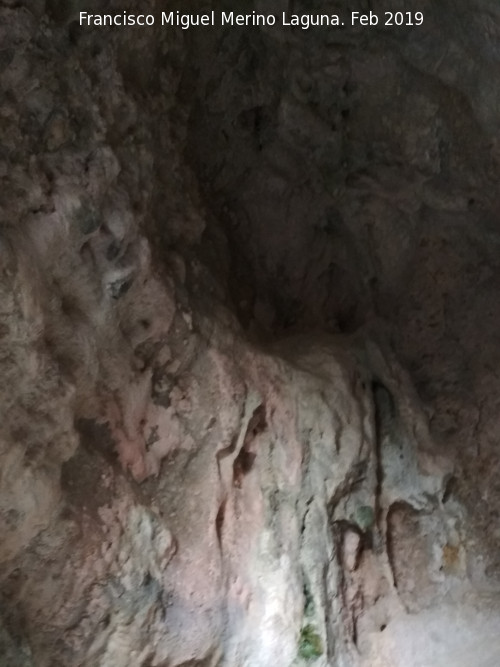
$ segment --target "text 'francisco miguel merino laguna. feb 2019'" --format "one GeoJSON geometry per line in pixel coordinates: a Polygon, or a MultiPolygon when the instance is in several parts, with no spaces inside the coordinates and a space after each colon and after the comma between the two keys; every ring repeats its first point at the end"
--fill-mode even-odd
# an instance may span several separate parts
{"type": "Polygon", "coordinates": [[[148,26],[159,25],[169,27],[177,26],[185,30],[196,27],[225,26],[241,27],[264,26],[274,26],[293,27],[307,29],[315,27],[370,26],[421,26],[425,20],[422,12],[386,12],[378,13],[371,11],[367,13],[351,12],[345,16],[334,14],[289,14],[284,11],[281,15],[269,14],[261,14],[254,11],[247,14],[240,14],[233,12],[217,12],[213,11],[203,14],[184,14],[178,11],[162,12],[160,17],[153,14],[135,14],[126,11],[116,14],[91,14],[87,12],[79,12],[79,22],[81,26],[148,26]]]}

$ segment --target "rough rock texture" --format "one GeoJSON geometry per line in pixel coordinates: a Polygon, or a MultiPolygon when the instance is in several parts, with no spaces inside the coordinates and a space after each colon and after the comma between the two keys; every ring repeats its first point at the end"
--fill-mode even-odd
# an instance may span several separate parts
{"type": "MultiPolygon", "coordinates": [[[[500,600],[498,446],[498,256],[498,76],[500,16],[495,2],[405,2],[405,9],[425,11],[425,25],[419,30],[288,31],[256,28],[236,30],[82,29],[73,21],[79,3],[0,1],[0,529],[0,666],[5,667],[285,667],[312,664],[322,667],[496,667],[500,661],[500,600]]],[[[152,1],[141,4],[141,12],[165,9],[152,1]]],[[[293,10],[322,10],[311,0],[293,10]]],[[[395,3],[379,2],[379,13],[395,3]]]]}

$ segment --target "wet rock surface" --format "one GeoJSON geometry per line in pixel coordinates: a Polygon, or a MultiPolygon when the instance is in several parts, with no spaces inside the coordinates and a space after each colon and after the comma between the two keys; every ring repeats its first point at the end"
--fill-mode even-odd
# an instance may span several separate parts
{"type": "MultiPolygon", "coordinates": [[[[0,411],[0,665],[42,667],[347,666],[421,667],[496,666],[499,660],[500,594],[497,406],[498,308],[498,12],[493,3],[404,3],[406,11],[424,11],[425,23],[419,30],[160,29],[84,29],[75,23],[75,8],[34,0],[24,3],[0,2],[0,411]]],[[[321,11],[312,1],[293,11],[321,11]]],[[[162,11],[151,1],[141,11],[162,11]]],[[[124,10],[110,1],[107,11],[124,10]]],[[[395,8],[386,1],[376,11],[395,8]]]]}

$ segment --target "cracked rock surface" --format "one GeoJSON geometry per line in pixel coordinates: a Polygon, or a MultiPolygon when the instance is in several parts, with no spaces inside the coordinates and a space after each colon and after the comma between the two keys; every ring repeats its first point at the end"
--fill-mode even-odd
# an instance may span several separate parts
{"type": "MultiPolygon", "coordinates": [[[[500,501],[498,441],[500,283],[498,245],[500,13],[494,2],[404,2],[405,10],[425,12],[424,27],[412,30],[160,29],[83,29],[74,21],[79,3],[0,1],[0,667],[488,667],[500,664],[500,501]]],[[[322,11],[318,2],[293,2],[293,11],[322,11]]],[[[165,4],[149,0],[140,10],[158,14],[165,4]]],[[[265,11],[284,11],[290,3],[275,0],[265,11]]],[[[328,12],[343,11],[345,3],[330,1],[328,12]]],[[[105,11],[124,11],[112,0],[105,11]]],[[[376,10],[395,9],[385,0],[376,10]]],[[[348,9],[366,9],[360,0],[348,9]]]]}

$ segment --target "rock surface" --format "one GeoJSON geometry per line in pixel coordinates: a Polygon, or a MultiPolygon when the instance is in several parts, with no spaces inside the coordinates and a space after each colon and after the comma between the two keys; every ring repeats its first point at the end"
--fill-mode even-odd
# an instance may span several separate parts
{"type": "MultiPolygon", "coordinates": [[[[497,427],[500,287],[497,228],[499,11],[493,2],[405,2],[405,9],[425,11],[421,30],[280,30],[83,29],[74,20],[80,3],[0,2],[0,531],[0,667],[286,667],[313,664],[319,667],[496,667],[500,660],[499,464],[497,427]]],[[[140,10],[158,13],[163,7],[150,0],[140,10]]],[[[310,0],[296,11],[322,9],[310,0]]],[[[106,11],[124,11],[110,1],[106,11]]]]}

